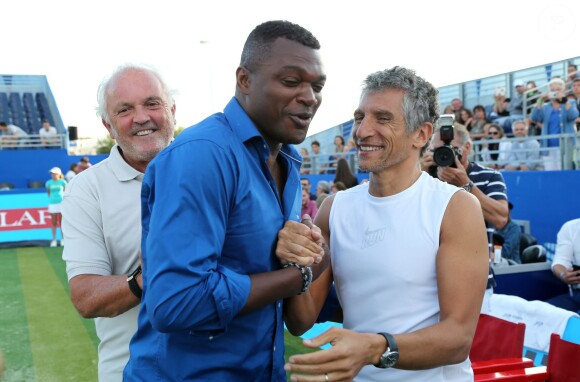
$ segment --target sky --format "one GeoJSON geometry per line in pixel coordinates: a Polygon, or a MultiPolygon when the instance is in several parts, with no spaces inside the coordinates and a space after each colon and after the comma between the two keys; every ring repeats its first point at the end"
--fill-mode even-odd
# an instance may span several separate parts
{"type": "Polygon", "coordinates": [[[397,65],[408,67],[438,87],[449,85],[580,56],[580,10],[573,1],[507,0],[468,1],[368,0],[345,1],[339,0],[222,0],[200,1],[176,0],[109,0],[89,1],[55,0],[9,0],[2,3],[2,45],[0,59],[0,74],[33,74],[46,75],[65,126],[78,126],[79,137],[102,137],[107,133],[95,113],[98,83],[118,66],[127,62],[148,64],[156,68],[176,92],[177,126],[189,126],[222,109],[234,94],[236,69],[245,39],[254,27],[264,21],[282,19],[297,23],[311,31],[321,43],[321,53],[328,79],[323,92],[323,101],[310,127],[309,136],[349,120],[357,104],[362,81],[370,73],[397,65]]]}

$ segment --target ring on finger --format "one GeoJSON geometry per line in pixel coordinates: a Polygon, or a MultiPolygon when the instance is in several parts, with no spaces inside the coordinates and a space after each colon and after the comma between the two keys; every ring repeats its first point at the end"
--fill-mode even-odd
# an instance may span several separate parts
{"type": "Polygon", "coordinates": [[[329,382],[329,378],[328,373],[325,373],[325,382],[329,382]]]}

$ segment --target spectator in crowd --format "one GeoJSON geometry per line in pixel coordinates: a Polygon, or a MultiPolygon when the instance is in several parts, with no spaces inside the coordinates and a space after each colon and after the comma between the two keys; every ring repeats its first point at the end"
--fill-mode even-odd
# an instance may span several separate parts
{"type": "MultiPolygon", "coordinates": [[[[67,183],[63,178],[61,169],[58,167],[54,167],[50,169],[51,180],[46,181],[45,186],[49,199],[48,211],[51,216],[51,228],[52,240],[49,247],[57,247],[57,230],[61,225],[61,204],[63,200],[63,196],[67,183]]],[[[64,247],[64,235],[61,227],[61,237],[60,245],[64,247]]]]}
{"type": "Polygon", "coordinates": [[[526,106],[526,113],[527,117],[526,121],[529,128],[529,135],[533,136],[535,135],[539,135],[540,131],[540,126],[531,120],[530,116],[535,106],[538,101],[542,102],[542,95],[537,86],[535,81],[531,80],[527,82],[526,87],[525,100],[526,106]]]}
{"type": "Polygon", "coordinates": [[[466,127],[470,134],[471,140],[477,140],[484,139],[488,136],[484,130],[484,126],[487,124],[486,111],[484,105],[476,105],[473,109],[473,119],[470,121],[469,126],[466,127]]]}
{"type": "Polygon", "coordinates": [[[368,75],[358,107],[354,113],[354,133],[359,151],[359,167],[372,173],[369,183],[329,196],[314,221],[331,247],[332,264],[305,295],[292,298],[288,308],[301,312],[300,319],[285,321],[291,333],[298,334],[308,329],[317,317],[333,280],[341,303],[344,328],[334,328],[304,343],[314,349],[326,343],[332,343],[332,349],[290,357],[287,370],[297,373],[319,374],[309,378],[293,374],[297,381],[324,381],[351,380],[356,376],[362,380],[431,381],[459,381],[474,380],[468,355],[479,316],[485,286],[487,265],[486,235],[482,213],[476,198],[456,187],[432,178],[420,170],[419,159],[430,138],[439,115],[436,89],[407,69],[397,67],[368,75]],[[386,301],[399,301],[385,306],[386,301]]]}
{"type": "MultiPolygon", "coordinates": [[[[469,160],[472,149],[472,143],[467,130],[454,125],[454,138],[450,143],[456,149],[455,167],[438,167],[433,158],[433,150],[444,145],[438,130],[434,133],[430,148],[422,157],[421,166],[423,170],[448,183],[463,188],[474,195],[479,200],[488,231],[489,253],[491,257],[491,247],[493,231],[497,228],[502,228],[508,223],[509,213],[506,184],[502,174],[498,171],[469,160]]],[[[493,288],[496,284],[491,265],[489,268],[488,283],[481,312],[486,313],[490,312],[490,298],[493,293],[493,288]]]]}
{"type": "Polygon", "coordinates": [[[311,192],[311,186],[310,179],[307,177],[301,177],[301,179],[300,180],[302,189],[306,189],[308,191],[311,200],[316,200],[317,196],[317,194],[311,192]]]}
{"type": "Polygon", "coordinates": [[[511,147],[511,141],[507,140],[502,127],[494,123],[489,125],[488,132],[488,139],[493,141],[488,143],[486,147],[481,150],[480,154],[483,161],[489,163],[490,168],[501,169],[508,163],[508,157],[511,147]]]}
{"type": "Polygon", "coordinates": [[[309,192],[305,189],[303,187],[302,192],[302,202],[301,215],[299,216],[303,217],[305,214],[310,216],[313,220],[316,215],[318,208],[315,201],[311,200],[309,192]]]}
{"type": "Polygon", "coordinates": [[[460,121],[462,121],[461,118],[461,110],[464,108],[463,103],[459,98],[455,98],[451,101],[451,105],[453,109],[453,112],[449,114],[454,114],[455,116],[455,121],[457,121],[462,124],[464,123],[460,121]]]}
{"type": "Polygon", "coordinates": [[[77,173],[80,173],[85,170],[91,167],[92,165],[89,158],[89,157],[85,157],[87,156],[81,158],[77,165],[77,173]]]}
{"type": "Polygon", "coordinates": [[[580,73],[577,68],[577,64],[569,63],[567,69],[567,84],[570,89],[572,88],[573,81],[577,79],[580,79],[580,73]]]}
{"type": "Polygon", "coordinates": [[[358,181],[357,177],[353,174],[351,170],[348,162],[343,158],[338,160],[337,166],[337,170],[333,182],[335,183],[340,181],[345,185],[347,189],[358,185],[358,181]]]}
{"type": "Polygon", "coordinates": [[[300,173],[303,174],[310,174],[311,170],[311,159],[307,148],[302,147],[300,150],[300,154],[302,157],[302,164],[300,169],[300,173]]]}
{"type": "Polygon", "coordinates": [[[335,146],[333,154],[328,157],[328,165],[326,169],[326,173],[331,174],[335,174],[336,172],[337,164],[338,160],[344,156],[345,142],[344,138],[339,135],[335,137],[334,142],[335,146]]]}
{"type": "MultiPolygon", "coordinates": [[[[580,78],[575,78],[572,84],[572,94],[577,106],[578,111],[580,112],[580,78]]],[[[580,132],[580,117],[579,117],[575,119],[576,126],[576,130],[580,132]]]]}
{"type": "MultiPolygon", "coordinates": [[[[543,138],[549,135],[568,134],[576,133],[575,122],[579,115],[579,111],[578,106],[575,100],[570,100],[566,97],[565,90],[565,84],[563,80],[559,78],[555,78],[550,81],[549,86],[550,91],[548,94],[551,101],[545,104],[538,102],[532,112],[531,119],[537,123],[542,123],[541,136],[543,138]]],[[[542,148],[549,149],[542,152],[545,170],[558,170],[562,169],[562,161],[566,170],[572,169],[575,141],[573,137],[561,138],[555,137],[553,138],[541,139],[540,144],[542,148]]]]}
{"type": "Polygon", "coordinates": [[[511,171],[519,170],[522,171],[537,170],[541,169],[540,156],[540,145],[537,140],[528,138],[528,126],[524,120],[519,120],[514,122],[512,128],[515,138],[511,141],[511,145],[507,153],[507,164],[504,168],[511,171]]]}
{"type": "Polygon", "coordinates": [[[322,180],[317,183],[316,193],[317,193],[316,203],[318,208],[321,206],[323,201],[328,197],[331,192],[330,183],[324,180],[322,180]]]}
{"type": "Polygon", "coordinates": [[[455,117],[455,112],[454,108],[451,104],[446,106],[445,107],[443,113],[444,114],[453,114],[455,117]]]}
{"type": "MultiPolygon", "coordinates": [[[[284,381],[284,329],[282,300],[307,290],[312,279],[316,279],[321,262],[312,268],[296,264],[282,268],[276,260],[278,234],[286,222],[299,226],[301,191],[296,146],[305,140],[309,125],[322,100],[322,92],[326,79],[316,38],[304,28],[286,21],[270,21],[256,26],[246,41],[236,73],[235,95],[221,113],[213,115],[181,133],[149,166],[143,182],[142,202],[143,242],[143,276],[145,283],[138,330],[130,344],[130,359],[125,369],[124,380],[131,381],[156,379],[166,381],[284,381]]],[[[308,231],[311,259],[322,256],[322,248],[308,231]]]]}
{"type": "MultiPolygon", "coordinates": [[[[500,229],[496,229],[494,235],[499,235],[502,239],[502,248],[501,253],[503,258],[511,260],[517,264],[521,264],[520,249],[520,241],[521,233],[520,226],[513,221],[510,214],[508,214],[508,223],[504,227],[500,229]]],[[[510,201],[508,204],[509,211],[513,210],[513,205],[510,201]]]]}
{"type": "Polygon", "coordinates": [[[332,194],[336,194],[337,192],[346,190],[347,188],[343,182],[339,181],[335,182],[334,181],[332,185],[331,186],[331,192],[332,194]]]}
{"type": "Polygon", "coordinates": [[[580,314],[580,219],[574,219],[564,223],[557,235],[557,244],[554,258],[551,267],[553,274],[562,282],[567,285],[569,289],[569,293],[557,296],[546,301],[555,306],[580,314]]]}
{"type": "Polygon", "coordinates": [[[26,132],[16,125],[8,124],[4,121],[0,121],[0,131],[2,134],[0,137],[1,144],[12,148],[22,147],[26,145],[26,140],[29,136],[26,132]]]}
{"type": "Polygon", "coordinates": [[[462,108],[460,112],[460,119],[459,123],[463,124],[468,130],[469,131],[471,127],[471,124],[473,120],[473,114],[469,109],[463,108],[462,108]]]}
{"type": "Polygon", "coordinates": [[[493,110],[498,117],[492,121],[501,126],[507,136],[512,136],[511,125],[514,120],[523,119],[523,109],[524,93],[526,89],[523,81],[519,80],[514,82],[515,92],[512,92],[511,98],[506,98],[504,94],[497,93],[494,97],[495,102],[493,110]]]}
{"type": "Polygon", "coordinates": [[[71,164],[69,169],[65,175],[65,179],[67,182],[67,183],[71,181],[73,177],[77,174],[77,169],[78,165],[76,162],[71,164]]]}
{"type": "Polygon", "coordinates": [[[58,136],[57,129],[49,124],[51,123],[45,118],[42,122],[42,126],[39,131],[40,141],[43,146],[54,147],[58,146],[58,136]]]}
{"type": "Polygon", "coordinates": [[[320,149],[320,144],[317,140],[311,141],[312,156],[311,154],[312,170],[311,174],[324,174],[326,170],[328,158],[322,155],[320,149]]]}
{"type": "Polygon", "coordinates": [[[62,256],[66,262],[72,302],[83,317],[95,319],[96,330],[100,341],[98,349],[98,368],[99,382],[121,381],[123,369],[129,359],[129,342],[137,328],[137,321],[143,285],[140,262],[141,248],[141,209],[140,198],[143,175],[150,161],[172,141],[174,129],[176,109],[172,93],[158,72],[141,65],[123,65],[102,82],[99,88],[97,113],[108,132],[116,141],[108,158],[75,176],[67,189],[63,204],[63,225],[67,234],[67,243],[62,256]]]}

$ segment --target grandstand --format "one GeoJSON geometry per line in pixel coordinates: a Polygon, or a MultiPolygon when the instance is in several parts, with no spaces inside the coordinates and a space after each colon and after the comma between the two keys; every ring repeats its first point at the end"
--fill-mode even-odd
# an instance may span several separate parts
{"type": "MultiPolygon", "coordinates": [[[[580,57],[575,57],[566,60],[550,63],[544,65],[528,68],[484,78],[476,79],[462,83],[439,87],[439,101],[442,111],[445,106],[450,104],[453,99],[460,99],[465,107],[471,109],[476,105],[484,105],[489,112],[494,102],[493,96],[498,88],[505,89],[507,97],[513,96],[514,84],[518,81],[534,81],[539,92],[545,92],[551,79],[558,77],[565,79],[567,75],[567,69],[570,64],[580,65],[580,57]]],[[[350,120],[308,137],[303,143],[299,145],[298,149],[305,147],[310,151],[310,145],[313,140],[320,141],[322,153],[332,153],[334,148],[334,136],[341,135],[347,140],[351,137],[353,120],[350,120]]],[[[535,99],[525,99],[528,105],[535,99]]],[[[524,113],[528,111],[524,103],[524,113]]]]}
{"type": "Polygon", "coordinates": [[[49,86],[46,76],[42,75],[0,75],[0,121],[4,121],[9,124],[13,124],[20,127],[29,134],[38,134],[43,119],[48,119],[51,125],[56,127],[58,133],[63,134],[67,132],[59,113],[56,103],[49,86]]]}

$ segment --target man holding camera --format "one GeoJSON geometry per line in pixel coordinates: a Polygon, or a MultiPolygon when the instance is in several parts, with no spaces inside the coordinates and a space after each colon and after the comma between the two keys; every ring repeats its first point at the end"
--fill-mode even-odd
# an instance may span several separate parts
{"type": "MultiPolygon", "coordinates": [[[[422,169],[438,179],[462,188],[476,197],[480,203],[489,234],[490,253],[491,253],[492,235],[495,228],[502,229],[508,222],[509,211],[505,181],[501,173],[491,168],[485,167],[475,162],[470,162],[469,158],[472,152],[472,144],[469,134],[466,129],[456,128],[449,129],[449,125],[440,124],[440,128],[432,135],[431,150],[426,151],[421,160],[422,169]],[[449,149],[453,152],[452,160],[449,160],[449,149]],[[442,149],[447,149],[440,155],[442,149]],[[440,158],[448,160],[443,162],[440,158]]],[[[492,293],[495,283],[492,270],[490,266],[487,289],[482,308],[482,312],[487,312],[489,308],[489,298],[492,293]]]]}

